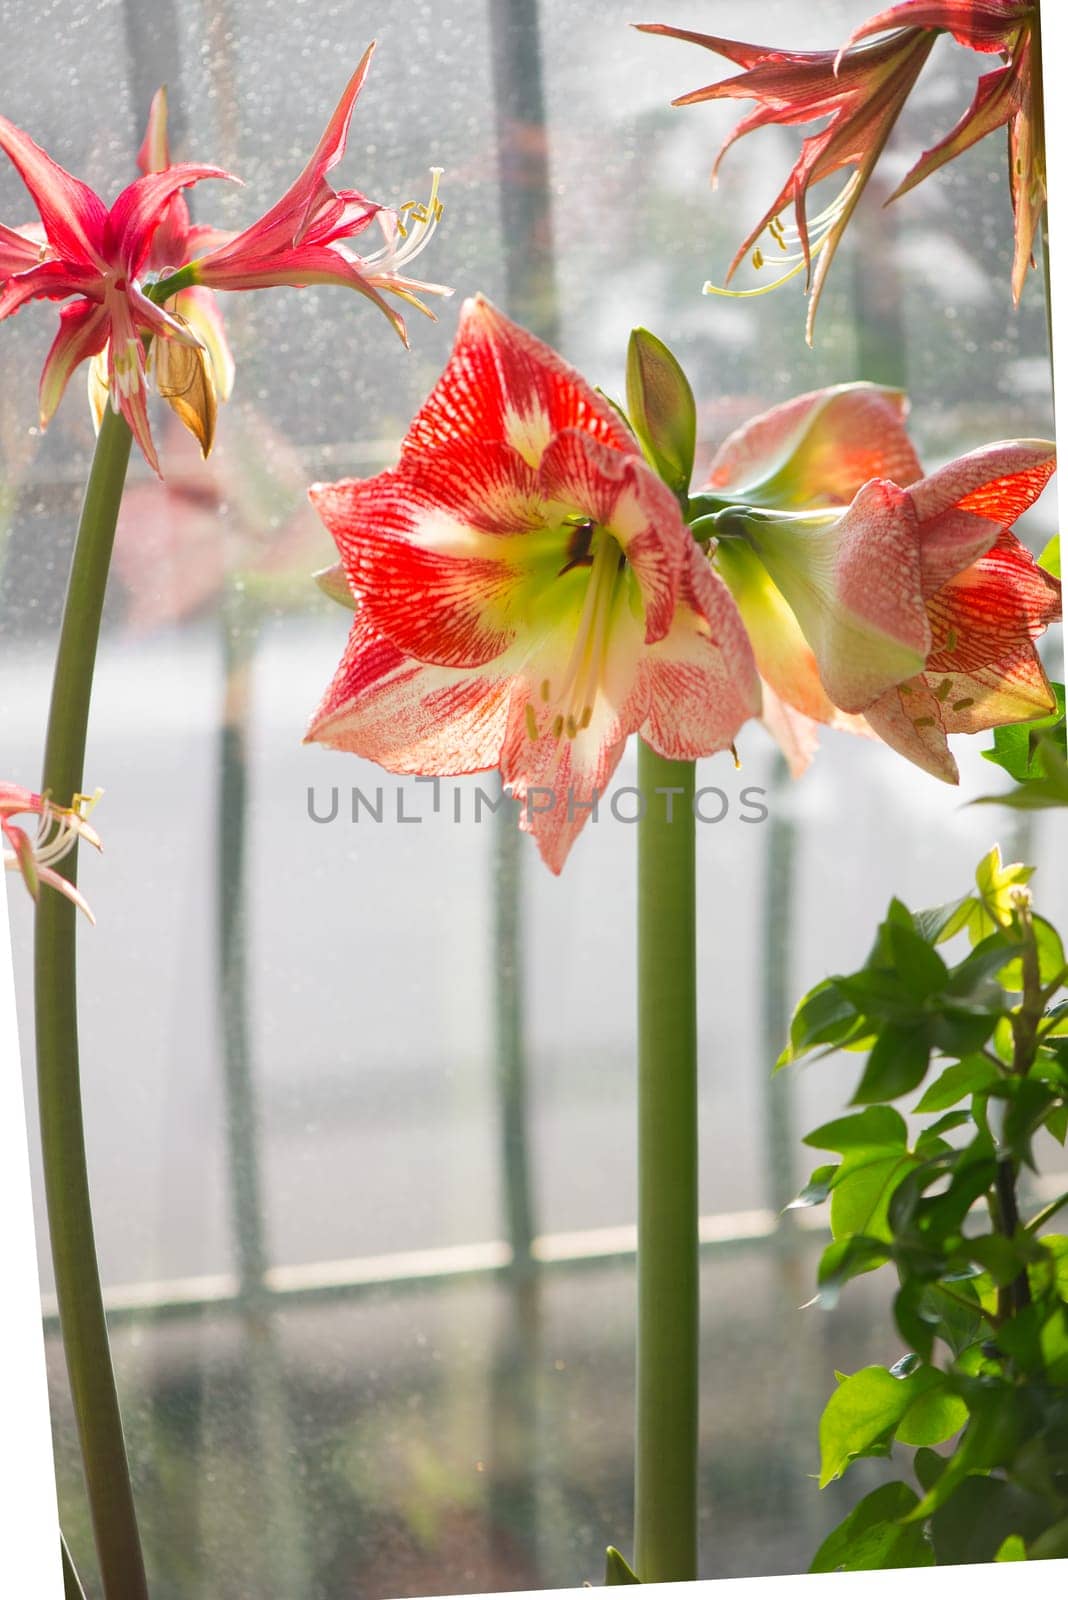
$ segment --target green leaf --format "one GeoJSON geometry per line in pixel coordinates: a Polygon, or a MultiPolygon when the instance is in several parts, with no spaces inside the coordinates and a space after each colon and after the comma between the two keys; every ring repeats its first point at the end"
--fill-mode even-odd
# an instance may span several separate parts
{"type": "Polygon", "coordinates": [[[606,1586],[625,1584],[638,1584],[641,1582],[616,1547],[608,1546],[606,1552],[606,1571],[605,1582],[606,1586]]]}
{"type": "Polygon", "coordinates": [[[891,1259],[892,1252],[887,1241],[859,1235],[853,1235],[833,1242],[822,1254],[818,1271],[819,1303],[827,1310],[836,1303],[840,1290],[846,1282],[855,1277],[877,1269],[891,1259]]]}
{"type": "Polygon", "coordinates": [[[894,969],[901,978],[910,994],[921,1000],[941,991],[948,977],[947,966],[928,942],[915,932],[912,917],[909,913],[909,926],[905,927],[895,922],[888,927],[889,950],[894,969]]]}
{"type": "Polygon", "coordinates": [[[890,1107],[872,1107],[861,1112],[843,1117],[822,1125],[805,1137],[803,1142],[815,1148],[829,1150],[845,1155],[848,1151],[869,1148],[881,1148],[889,1152],[907,1147],[907,1125],[900,1113],[890,1107]]]}
{"type": "Polygon", "coordinates": [[[1027,1560],[1055,1559],[1068,1557],[1068,1519],[1064,1519],[1051,1526],[1037,1537],[1028,1547],[1027,1560]]]}
{"type": "Polygon", "coordinates": [[[873,1047],[859,1085],[853,1097],[853,1104],[870,1104],[874,1102],[894,1100],[916,1088],[926,1074],[930,1060],[931,1044],[927,1024],[903,1025],[891,1022],[882,1031],[873,1047]]]}
{"type": "Polygon", "coordinates": [[[957,1104],[960,1100],[985,1091],[998,1083],[1002,1076],[990,1058],[979,1055],[973,1055],[948,1067],[927,1089],[915,1108],[916,1113],[941,1111],[957,1104]]]}
{"type": "Polygon", "coordinates": [[[808,1182],[795,1199],[789,1203],[785,1210],[791,1210],[819,1205],[825,1202],[830,1194],[833,1180],[839,1169],[836,1165],[824,1165],[815,1169],[808,1182]]]}
{"type": "Polygon", "coordinates": [[[913,923],[917,933],[931,944],[943,943],[953,937],[965,927],[978,903],[975,896],[970,894],[939,907],[922,911],[914,914],[913,923]]]}
{"type": "Polygon", "coordinates": [[[969,804],[1001,805],[1012,809],[1029,810],[1055,808],[1068,805],[1068,760],[1059,744],[1049,737],[1039,737],[1033,760],[1044,775],[1019,783],[1016,788],[1006,793],[980,797],[969,804]]]}
{"type": "Polygon", "coordinates": [[[945,1381],[943,1373],[926,1367],[903,1379],[895,1378],[885,1367],[871,1366],[845,1379],[832,1395],[822,1415],[819,1428],[821,1455],[820,1488],[841,1476],[852,1462],[860,1456],[888,1454],[891,1439],[909,1410],[922,1395],[945,1381]]]}
{"type": "Polygon", "coordinates": [[[917,1163],[917,1159],[904,1150],[896,1148],[888,1152],[879,1147],[849,1151],[845,1156],[831,1185],[831,1235],[838,1240],[854,1233],[889,1240],[888,1211],[891,1198],[897,1185],[917,1163]]]}
{"type": "Polygon", "coordinates": [[[917,1478],[925,1492],[933,1488],[946,1467],[946,1459],[931,1449],[925,1447],[917,1450],[912,1464],[917,1478]]]}
{"type": "Polygon", "coordinates": [[[627,406],[631,422],[651,465],[664,482],[681,498],[686,496],[692,478],[696,438],[696,405],[691,387],[679,363],[668,347],[644,328],[636,328],[631,334],[628,347],[626,377],[627,406]]]}
{"type": "Polygon", "coordinates": [[[968,1411],[965,1402],[944,1388],[944,1375],[939,1374],[943,1387],[933,1387],[919,1395],[909,1407],[897,1429],[895,1438],[905,1445],[930,1447],[944,1442],[960,1431],[968,1420],[968,1411]]]}
{"type": "Polygon", "coordinates": [[[994,1558],[995,1562],[1018,1561],[1023,1561],[1027,1559],[1026,1547],[1022,1538],[1017,1534],[1012,1534],[1005,1539],[999,1548],[994,1558]]]}
{"type": "MultiPolygon", "coordinates": [[[[1033,916],[1032,921],[1038,958],[1040,981],[1043,986],[1051,984],[1064,972],[1065,956],[1063,945],[1057,930],[1045,919],[1039,916],[1033,916]]],[[[999,980],[1005,988],[1018,992],[1022,990],[1023,984],[1022,958],[1016,958],[999,971],[999,980]]]]}
{"type": "Polygon", "coordinates": [[[1035,753],[1043,736],[1064,752],[1065,691],[1063,684],[1053,683],[1052,688],[1057,702],[1054,710],[1029,722],[1013,724],[995,729],[993,748],[981,752],[986,759],[1001,767],[1019,784],[1044,777],[1044,770],[1035,753]]]}
{"type": "Polygon", "coordinates": [[[820,1546],[810,1568],[812,1573],[821,1573],[929,1566],[934,1562],[933,1552],[921,1528],[914,1525],[901,1526],[901,1521],[917,1503],[917,1496],[907,1484],[897,1482],[884,1485],[865,1496],[820,1546]]]}
{"type": "Polygon", "coordinates": [[[791,1021],[789,1042],[776,1065],[780,1068],[796,1060],[818,1046],[839,1043],[847,1038],[857,1023],[857,1013],[855,1007],[839,993],[834,979],[827,979],[812,989],[800,1002],[791,1021]]]}
{"type": "Polygon", "coordinates": [[[1028,1539],[1045,1525],[1049,1514],[1039,1499],[1000,1479],[982,1476],[967,1477],[944,1505],[931,1517],[930,1532],[938,1565],[959,1565],[994,1561],[1008,1538],[1028,1539]]]}

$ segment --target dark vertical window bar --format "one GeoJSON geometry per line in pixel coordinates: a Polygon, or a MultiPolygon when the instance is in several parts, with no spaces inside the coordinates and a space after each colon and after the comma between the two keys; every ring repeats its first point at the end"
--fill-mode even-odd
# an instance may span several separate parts
{"type": "MultiPolygon", "coordinates": [[[[502,1185],[507,1235],[513,1258],[509,1313],[501,1332],[493,1377],[494,1460],[489,1511],[495,1559],[502,1564],[493,1581],[504,1587],[538,1586],[538,1373],[540,1361],[540,1287],[531,1250],[536,1228],[529,1136],[529,1084],[524,1022],[521,842],[512,805],[501,809],[495,816],[493,901],[495,1061],[498,1096],[502,1185]]],[[[497,144],[506,313],[552,345],[559,341],[538,0],[490,0],[488,7],[497,144]]]]}

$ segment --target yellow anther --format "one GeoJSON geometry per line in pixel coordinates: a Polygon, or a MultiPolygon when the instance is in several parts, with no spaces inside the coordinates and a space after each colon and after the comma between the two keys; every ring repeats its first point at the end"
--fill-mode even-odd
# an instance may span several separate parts
{"type": "Polygon", "coordinates": [[[593,709],[592,706],[586,705],[579,723],[580,730],[584,730],[589,727],[592,720],[593,709]]]}
{"type": "Polygon", "coordinates": [[[959,637],[956,629],[950,628],[947,633],[944,645],[945,652],[952,653],[956,650],[959,641],[959,637]]]}
{"type": "Polygon", "coordinates": [[[562,714],[557,714],[552,725],[552,731],[553,737],[558,739],[562,735],[564,724],[564,719],[562,714]]]}
{"type": "Polygon", "coordinates": [[[532,741],[537,741],[538,737],[538,728],[537,721],[533,706],[527,701],[525,708],[525,718],[528,735],[532,741]]]}
{"type": "Polygon", "coordinates": [[[542,700],[547,703],[549,702],[551,695],[550,679],[546,678],[542,680],[540,687],[540,692],[542,700]]]}
{"type": "Polygon", "coordinates": [[[759,248],[753,250],[752,259],[752,264],[755,269],[761,269],[764,265],[764,257],[759,248]]]}
{"type": "Polygon", "coordinates": [[[573,740],[576,736],[578,731],[578,724],[573,714],[568,714],[566,721],[566,729],[568,738],[573,740]]]}

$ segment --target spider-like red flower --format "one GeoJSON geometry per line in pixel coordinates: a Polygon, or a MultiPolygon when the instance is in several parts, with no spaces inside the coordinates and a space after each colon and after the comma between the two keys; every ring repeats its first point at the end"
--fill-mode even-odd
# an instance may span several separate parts
{"type": "Polygon", "coordinates": [[[1033,75],[1034,0],[905,0],[863,23],[839,51],[786,51],[659,24],[640,24],[640,30],[692,42],[727,58],[743,71],[675,99],[675,106],[726,98],[754,100],[757,106],[733,129],[715,159],[713,182],[726,151],[742,136],[766,125],[805,125],[826,117],[825,125],[808,135],[780,191],[738,249],[726,275],[726,285],[751,249],[756,268],[776,262],[786,269],[772,283],[739,292],[705,284],[708,293],[762,294],[804,271],[810,295],[806,331],[809,343],[822,290],[835,252],[903,106],[940,32],[975,50],[1000,53],[1007,64],[981,78],[973,104],[949,135],[921,158],[895,192],[894,199],[995,128],[1010,124],[1009,172],[1016,240],[1011,289],[1018,302],[1046,192],[1044,154],[1036,128],[1033,75]],[[845,168],[852,172],[836,199],[815,218],[808,218],[806,206],[809,187],[845,168]],[[794,223],[782,218],[792,204],[794,223]]]}
{"type": "Polygon", "coordinates": [[[92,802],[79,795],[71,808],[56,807],[47,798],[14,784],[0,782],[0,834],[8,848],[3,851],[3,866],[20,873],[29,893],[36,901],[42,884],[50,886],[62,894],[83,911],[90,921],[94,920],[87,903],[76,887],[55,869],[80,840],[101,849],[99,837],[84,818],[92,802]],[[37,830],[34,839],[13,819],[22,813],[37,818],[37,830]]]}

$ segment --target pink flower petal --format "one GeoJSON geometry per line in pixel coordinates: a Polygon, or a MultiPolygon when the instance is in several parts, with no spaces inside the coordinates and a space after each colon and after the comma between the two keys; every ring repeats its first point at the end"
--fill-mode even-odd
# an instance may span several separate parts
{"type": "Polygon", "coordinates": [[[641,731],[649,744],[668,759],[696,759],[731,747],[744,722],[761,714],[761,688],[752,649],[736,607],[725,584],[711,569],[704,554],[693,544],[692,562],[684,580],[683,595],[668,634],[648,649],[643,661],[650,688],[649,716],[641,731]]]}
{"type": "Polygon", "coordinates": [[[922,469],[904,426],[908,403],[902,392],[863,382],[809,392],[763,413],[733,432],[720,448],[713,461],[708,487],[729,496],[734,491],[751,503],[795,507],[847,504],[870,478],[885,478],[904,487],[921,477],[922,469]]]}
{"type": "Polygon", "coordinates": [[[43,367],[39,386],[40,426],[45,428],[55,412],[73,372],[78,365],[103,350],[108,340],[109,318],[106,306],[82,298],[62,307],[60,314],[60,325],[43,367]]]}
{"type": "Polygon", "coordinates": [[[917,766],[945,782],[955,784],[960,780],[957,765],[949,749],[939,701],[930,691],[922,676],[917,676],[887,691],[864,712],[865,718],[878,737],[917,766]]]}
{"type": "Polygon", "coordinates": [[[171,201],[183,190],[206,178],[215,178],[235,182],[240,181],[217,166],[183,163],[169,166],[165,171],[151,172],[135,180],[116,199],[108,215],[106,235],[108,258],[121,263],[132,277],[138,275],[147,257],[155,230],[162,220],[171,201]]]}
{"type": "Polygon", "coordinates": [[[496,767],[505,733],[512,682],[511,675],[476,674],[456,669],[419,665],[377,634],[364,615],[357,613],[340,666],[309,726],[305,741],[355,753],[394,772],[434,775],[458,775],[496,767]]]}
{"type": "Polygon", "coordinates": [[[33,199],[52,245],[60,255],[71,263],[99,271],[107,265],[103,254],[107,217],[106,207],[94,191],[62,168],[24,132],[0,115],[0,145],[17,168],[33,199]]]}

